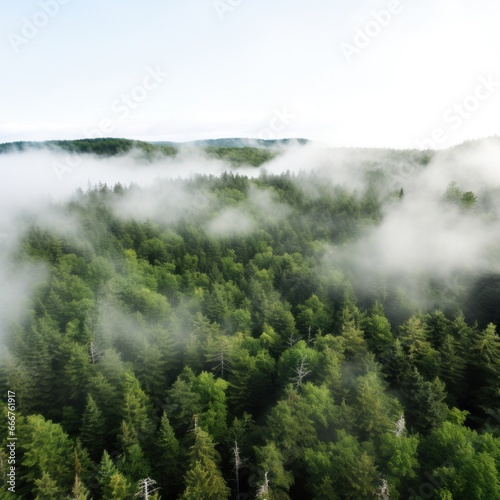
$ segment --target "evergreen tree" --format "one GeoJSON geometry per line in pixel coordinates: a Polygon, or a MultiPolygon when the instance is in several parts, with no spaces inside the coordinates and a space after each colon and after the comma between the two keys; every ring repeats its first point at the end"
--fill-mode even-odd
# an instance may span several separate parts
{"type": "Polygon", "coordinates": [[[351,358],[358,357],[365,353],[367,348],[363,330],[361,328],[361,313],[356,305],[354,295],[350,292],[346,292],[344,301],[345,305],[340,314],[340,333],[343,339],[344,351],[347,358],[351,358]]]}
{"type": "Polygon", "coordinates": [[[178,479],[180,468],[180,447],[179,442],[176,438],[172,427],[165,411],[163,413],[160,426],[155,443],[158,457],[155,464],[155,469],[161,484],[163,493],[168,494],[176,491],[178,484],[178,479]]]}
{"type": "Polygon", "coordinates": [[[129,499],[133,498],[133,489],[132,484],[128,481],[126,477],[119,472],[114,472],[110,477],[108,482],[103,491],[103,500],[129,499]]]}
{"type": "Polygon", "coordinates": [[[403,399],[404,404],[407,411],[407,418],[410,429],[422,431],[427,431],[441,424],[447,417],[449,411],[445,402],[446,398],[446,393],[444,383],[437,377],[431,381],[426,381],[416,368],[414,368],[407,377],[403,385],[404,394],[403,399]]]}
{"type": "Polygon", "coordinates": [[[59,424],[54,424],[51,420],[47,421],[40,415],[27,416],[26,422],[21,431],[20,441],[23,453],[21,461],[22,467],[22,477],[29,483],[34,484],[38,479],[51,490],[52,481],[56,481],[63,491],[70,490],[73,482],[74,472],[72,467],[73,461],[73,449],[71,441],[59,424]],[[43,475],[47,477],[42,480],[43,475]]]}
{"type": "Polygon", "coordinates": [[[100,487],[102,491],[109,486],[110,480],[113,475],[118,472],[118,470],[111,459],[106,449],[103,453],[103,455],[97,471],[97,479],[100,487]]]}
{"type": "Polygon", "coordinates": [[[148,397],[140,387],[139,383],[135,376],[130,372],[125,373],[124,390],[124,400],[122,430],[120,438],[125,448],[134,444],[139,444],[150,445],[154,430],[154,424],[150,416],[152,412],[152,406],[148,397]]]}
{"type": "Polygon", "coordinates": [[[90,498],[90,492],[85,486],[78,475],[75,476],[75,481],[73,487],[72,494],[74,499],[77,500],[89,500],[90,498]]]}
{"type": "MultiPolygon", "coordinates": [[[[290,488],[294,483],[294,478],[293,474],[285,469],[285,460],[283,456],[275,442],[269,440],[266,445],[255,449],[257,461],[259,468],[267,473],[267,477],[264,478],[264,484],[268,480],[269,484],[268,487],[271,493],[270,498],[280,498],[284,499],[289,498],[288,493],[290,488]]],[[[265,494],[260,496],[265,499],[265,494]]]]}
{"type": "Polygon", "coordinates": [[[358,412],[357,423],[361,438],[371,441],[376,441],[381,434],[390,430],[393,423],[402,412],[402,410],[397,400],[388,396],[385,391],[385,387],[377,372],[373,371],[369,371],[366,375],[359,377],[356,381],[357,403],[356,407],[358,412]]]}
{"type": "Polygon", "coordinates": [[[400,332],[399,339],[406,355],[406,359],[410,365],[418,368],[425,375],[429,377],[433,377],[437,375],[437,371],[439,356],[438,352],[433,348],[429,340],[429,332],[428,327],[422,315],[413,316],[400,327],[400,332]]]}
{"type": "Polygon", "coordinates": [[[127,447],[120,456],[117,462],[117,468],[124,476],[131,479],[134,484],[141,479],[150,475],[151,471],[151,467],[141,447],[137,442],[127,447]]]}
{"type": "Polygon", "coordinates": [[[185,490],[181,497],[183,500],[221,500],[229,498],[230,492],[218,467],[220,456],[216,449],[211,437],[201,427],[195,427],[195,441],[190,450],[189,457],[189,469],[185,476],[185,490]]]}
{"type": "Polygon", "coordinates": [[[365,333],[368,345],[372,351],[379,355],[384,355],[394,342],[394,337],[392,333],[391,325],[385,314],[384,310],[380,302],[377,302],[368,315],[361,321],[361,325],[365,333]]]}
{"type": "Polygon", "coordinates": [[[65,498],[64,491],[59,485],[56,480],[52,479],[52,478],[48,472],[44,472],[41,478],[35,480],[35,489],[36,495],[35,500],[61,500],[65,498]]]}
{"type": "Polygon", "coordinates": [[[102,413],[90,393],[87,397],[87,404],[83,415],[80,436],[83,444],[89,451],[93,459],[98,458],[102,449],[104,440],[105,426],[102,413]]]}

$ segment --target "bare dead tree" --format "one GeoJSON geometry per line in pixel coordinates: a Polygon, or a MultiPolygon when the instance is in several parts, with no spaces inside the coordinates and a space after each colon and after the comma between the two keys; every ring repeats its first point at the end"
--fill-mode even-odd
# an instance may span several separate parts
{"type": "Polygon", "coordinates": [[[300,339],[300,337],[296,337],[293,332],[292,332],[287,340],[287,345],[288,343],[289,347],[293,347],[300,339]]]}
{"type": "Polygon", "coordinates": [[[390,500],[389,487],[389,485],[387,479],[383,478],[382,483],[379,487],[378,491],[377,492],[377,498],[381,500],[390,500]]]}
{"type": "Polygon", "coordinates": [[[297,376],[292,379],[293,380],[295,384],[297,389],[298,389],[302,386],[303,380],[307,375],[311,373],[311,372],[312,371],[308,370],[308,366],[306,360],[306,356],[302,356],[300,363],[297,368],[293,369],[297,376]]]}
{"type": "Polygon", "coordinates": [[[405,418],[403,413],[396,423],[396,427],[395,428],[392,432],[398,437],[399,437],[404,433],[405,429],[405,418]]]}
{"type": "Polygon", "coordinates": [[[243,466],[244,468],[244,460],[241,458],[240,451],[237,440],[235,440],[235,442],[234,446],[232,450],[233,455],[231,460],[234,464],[234,468],[236,479],[237,494],[237,498],[239,498],[240,494],[239,481],[239,471],[243,466]]]}
{"type": "Polygon", "coordinates": [[[215,351],[206,355],[207,362],[215,362],[219,363],[212,369],[215,371],[219,370],[221,378],[224,379],[224,372],[229,370],[229,353],[230,345],[228,339],[224,337],[217,343],[215,351]]]}
{"type": "Polygon", "coordinates": [[[269,479],[268,477],[269,473],[267,470],[264,475],[264,482],[258,489],[256,498],[262,500],[267,500],[269,492],[269,479]]]}
{"type": "Polygon", "coordinates": [[[212,369],[216,370],[220,370],[220,374],[222,379],[224,379],[225,359],[225,355],[224,351],[221,351],[221,352],[217,354],[214,356],[210,357],[209,361],[216,361],[219,363],[212,369]]]}
{"type": "Polygon", "coordinates": [[[98,346],[95,342],[91,341],[88,346],[90,360],[91,364],[96,364],[100,357],[100,350],[98,346]]]}
{"type": "Polygon", "coordinates": [[[149,477],[139,481],[139,491],[134,495],[147,500],[149,500],[150,495],[159,490],[159,487],[155,487],[157,482],[149,477]]]}
{"type": "Polygon", "coordinates": [[[307,345],[310,346],[313,340],[311,334],[311,326],[309,326],[308,331],[307,345]]]}

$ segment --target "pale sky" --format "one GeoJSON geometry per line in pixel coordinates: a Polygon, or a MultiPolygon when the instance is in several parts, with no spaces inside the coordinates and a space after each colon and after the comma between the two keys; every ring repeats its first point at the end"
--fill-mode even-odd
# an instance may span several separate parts
{"type": "Polygon", "coordinates": [[[0,141],[68,139],[105,136],[176,141],[225,137],[257,137],[266,138],[303,137],[333,146],[390,147],[447,147],[465,140],[500,134],[500,38],[498,31],[500,4],[497,0],[388,0],[377,1],[297,0],[34,0],[3,1],[0,7],[0,57],[2,72],[0,100],[0,141]]]}

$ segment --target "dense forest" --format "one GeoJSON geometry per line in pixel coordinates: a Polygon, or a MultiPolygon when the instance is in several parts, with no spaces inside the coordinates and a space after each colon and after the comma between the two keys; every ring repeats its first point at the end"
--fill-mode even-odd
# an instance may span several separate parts
{"type": "MultiPolygon", "coordinates": [[[[433,152],[395,152],[373,161],[361,161],[332,176],[310,169],[272,171],[277,154],[269,149],[208,146],[204,154],[254,168],[254,174],[232,168],[217,176],[210,173],[156,180],[150,185],[97,184],[76,191],[70,199],[50,204],[50,220],[24,212],[17,222],[24,229],[9,259],[11,276],[20,268],[31,269],[33,285],[26,298],[25,313],[6,327],[0,373],[1,394],[15,394],[16,498],[59,499],[298,499],[500,499],[500,338],[496,329],[500,321],[500,262],[498,185],[485,183],[480,189],[450,175],[435,192],[427,192],[426,180],[436,166],[433,152]],[[465,237],[426,251],[411,253],[405,245],[405,231],[414,224],[414,212],[429,213],[420,235],[448,231],[465,237]],[[467,253],[462,243],[471,240],[485,253],[467,253]]],[[[12,498],[8,482],[9,407],[2,401],[0,425],[1,498],[12,498]]],[[[73,152],[124,154],[131,150],[123,143],[82,143],[73,152]]],[[[147,151],[161,147],[166,156],[176,155],[174,146],[151,146],[147,151]]],[[[420,242],[410,239],[410,250],[420,242]]]]}

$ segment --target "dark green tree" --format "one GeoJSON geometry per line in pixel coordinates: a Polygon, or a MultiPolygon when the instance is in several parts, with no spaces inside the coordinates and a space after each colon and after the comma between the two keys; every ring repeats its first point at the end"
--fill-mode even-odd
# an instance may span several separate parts
{"type": "Polygon", "coordinates": [[[105,424],[103,420],[103,415],[90,393],[87,397],[87,404],[83,415],[80,436],[83,445],[89,450],[91,457],[95,460],[101,455],[101,451],[103,447],[105,432],[105,424]]]}

